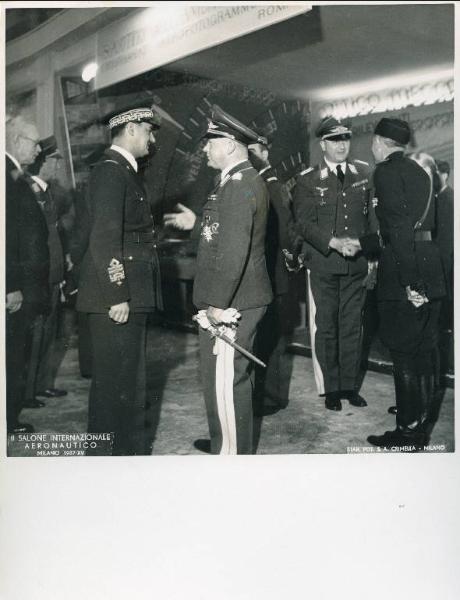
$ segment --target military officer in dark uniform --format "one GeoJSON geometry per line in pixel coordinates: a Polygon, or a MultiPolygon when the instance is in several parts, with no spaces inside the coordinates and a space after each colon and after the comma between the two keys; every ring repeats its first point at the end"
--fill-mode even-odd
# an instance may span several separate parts
{"type": "Polygon", "coordinates": [[[366,296],[366,279],[369,269],[368,258],[361,253],[351,256],[343,256],[347,238],[359,236],[377,229],[370,193],[370,171],[367,163],[358,160],[348,161],[352,131],[333,117],[327,117],[320,122],[316,132],[323,154],[323,159],[319,165],[307,169],[300,174],[293,199],[295,217],[299,230],[305,241],[304,250],[308,275],[309,319],[314,371],[319,395],[325,394],[325,405],[327,409],[337,411],[342,409],[341,399],[346,399],[355,407],[364,407],[368,404],[358,393],[359,372],[361,360],[362,314],[366,296]]]}
{"type": "MultiPolygon", "coordinates": [[[[204,312],[211,325],[225,324],[229,309],[236,309],[241,315],[236,328],[236,342],[247,350],[252,351],[257,326],[272,299],[272,292],[265,261],[265,234],[269,204],[268,192],[263,180],[248,160],[248,144],[261,141],[258,135],[215,105],[206,135],[207,141],[204,150],[207,154],[209,166],[221,171],[220,181],[205,205],[202,217],[193,300],[197,308],[204,312]]],[[[252,385],[250,377],[250,363],[245,356],[225,343],[212,339],[207,331],[200,329],[201,373],[211,439],[210,449],[213,454],[252,454],[252,385]]]]}
{"type": "Polygon", "coordinates": [[[87,190],[87,203],[90,226],[88,246],[82,260],[77,303],[77,310],[88,314],[93,359],[92,372],[93,376],[89,400],[89,432],[114,432],[112,453],[116,455],[142,454],[146,452],[143,436],[145,396],[145,351],[147,314],[155,309],[158,299],[158,261],[154,244],[153,220],[145,189],[137,172],[137,159],[148,154],[150,145],[156,141],[152,130],[158,127],[158,116],[149,108],[136,108],[113,116],[109,121],[113,144],[92,169],[87,190]]]}
{"type": "Polygon", "coordinates": [[[49,313],[45,316],[41,315],[35,320],[34,327],[31,357],[26,389],[26,407],[38,408],[45,404],[35,395],[46,398],[55,398],[67,395],[67,391],[55,388],[55,380],[58,368],[55,358],[55,343],[57,335],[60,309],[61,305],[61,288],[65,275],[63,244],[59,227],[57,205],[50,186],[55,178],[62,156],[58,150],[55,137],[51,136],[40,142],[42,151],[33,164],[28,169],[28,176],[37,201],[44,215],[48,229],[48,243],[50,259],[49,285],[50,305],[49,313]]]}
{"type": "Polygon", "coordinates": [[[378,204],[376,210],[380,225],[380,237],[374,234],[360,239],[359,246],[366,252],[375,251],[381,244],[377,281],[377,293],[381,338],[390,351],[393,362],[397,413],[395,430],[386,432],[382,435],[370,435],[368,441],[372,444],[383,448],[398,447],[411,450],[422,448],[428,441],[431,413],[435,399],[435,386],[438,324],[441,300],[445,293],[445,285],[439,250],[430,237],[435,225],[435,205],[430,177],[421,166],[404,155],[404,150],[410,139],[410,128],[406,122],[398,119],[382,118],[375,128],[372,149],[377,164],[374,175],[375,192],[378,204]]]}
{"type": "Polygon", "coordinates": [[[268,144],[258,143],[249,145],[249,158],[265,182],[269,193],[270,205],[267,222],[266,239],[266,256],[267,268],[274,294],[274,298],[259,326],[256,341],[257,356],[267,363],[267,368],[256,367],[255,378],[255,413],[261,415],[271,414],[288,405],[291,357],[286,355],[287,336],[292,332],[292,321],[288,296],[290,274],[285,265],[285,252],[292,254],[295,240],[294,224],[291,209],[292,200],[289,192],[278,178],[269,161],[269,149],[268,144]]]}

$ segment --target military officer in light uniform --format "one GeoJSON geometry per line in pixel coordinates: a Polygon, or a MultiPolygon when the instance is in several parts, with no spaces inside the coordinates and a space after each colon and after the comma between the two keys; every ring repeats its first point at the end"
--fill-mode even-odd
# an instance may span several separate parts
{"type": "Polygon", "coordinates": [[[369,268],[368,260],[361,251],[354,256],[344,256],[347,239],[357,237],[377,228],[371,197],[370,171],[367,163],[357,160],[349,161],[351,130],[332,117],[325,117],[315,131],[324,155],[321,163],[302,172],[298,179],[293,201],[295,215],[299,230],[305,242],[304,248],[308,277],[309,321],[315,378],[319,395],[325,395],[325,405],[328,410],[341,411],[343,398],[356,407],[365,407],[368,403],[358,394],[358,386],[361,355],[362,327],[362,315],[366,294],[366,280],[369,268]]]}
{"type": "Polygon", "coordinates": [[[108,122],[113,143],[93,168],[89,180],[86,200],[90,224],[89,242],[81,264],[77,309],[88,315],[93,354],[92,379],[89,402],[88,432],[114,432],[113,455],[144,454],[147,450],[144,446],[145,364],[146,316],[158,305],[158,262],[154,242],[154,226],[150,207],[142,181],[137,172],[137,159],[148,154],[150,145],[155,142],[153,130],[159,126],[158,116],[149,108],[137,108],[114,115],[108,122]]]}
{"type": "MultiPolygon", "coordinates": [[[[261,140],[257,134],[215,105],[209,124],[205,149],[210,167],[221,171],[220,181],[205,205],[200,226],[200,238],[193,295],[194,303],[198,309],[206,311],[207,318],[213,324],[222,324],[226,309],[236,308],[241,315],[236,330],[236,342],[247,350],[252,351],[257,326],[273,297],[265,259],[265,235],[269,205],[268,191],[263,180],[248,160],[248,144],[261,140]]],[[[252,384],[250,376],[252,366],[244,355],[224,343],[216,345],[207,331],[200,329],[201,372],[211,440],[210,449],[213,454],[252,454],[252,384]]]]}

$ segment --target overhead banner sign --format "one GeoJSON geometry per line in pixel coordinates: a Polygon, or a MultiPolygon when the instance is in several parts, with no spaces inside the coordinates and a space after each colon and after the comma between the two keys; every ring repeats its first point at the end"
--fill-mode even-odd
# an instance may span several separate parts
{"type": "Polygon", "coordinates": [[[394,89],[367,93],[352,97],[339,99],[328,102],[321,103],[316,109],[319,118],[329,115],[334,115],[337,119],[351,118],[356,116],[404,109],[409,106],[419,106],[452,101],[454,97],[454,81],[453,77],[437,79],[435,73],[431,81],[401,87],[394,89]]]}
{"type": "Polygon", "coordinates": [[[198,6],[164,2],[154,7],[142,10],[101,30],[97,38],[97,59],[98,69],[95,82],[96,88],[102,88],[181,58],[312,10],[311,4],[299,3],[295,4],[198,6]]]}

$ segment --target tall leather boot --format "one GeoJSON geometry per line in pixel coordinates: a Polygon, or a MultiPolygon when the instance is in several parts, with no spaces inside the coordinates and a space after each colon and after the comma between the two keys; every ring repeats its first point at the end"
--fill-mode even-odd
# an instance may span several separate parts
{"type": "MultiPolygon", "coordinates": [[[[388,413],[395,415],[398,415],[398,412],[401,412],[403,404],[401,400],[403,396],[405,387],[404,381],[404,373],[408,371],[405,371],[399,367],[396,362],[394,364],[393,374],[395,390],[395,395],[396,405],[389,407],[388,413]]],[[[396,423],[398,423],[398,417],[396,416],[396,423]]]]}
{"type": "Polygon", "coordinates": [[[421,429],[423,430],[425,437],[424,444],[427,445],[436,419],[437,408],[436,381],[436,374],[432,374],[428,375],[419,375],[420,405],[421,415],[420,413],[421,429]]]}
{"type": "Polygon", "coordinates": [[[399,368],[395,365],[394,375],[397,411],[396,424],[396,429],[392,431],[388,431],[379,436],[370,436],[367,438],[370,443],[376,446],[390,449],[399,448],[405,451],[417,451],[423,448],[425,441],[425,436],[421,424],[419,381],[416,373],[406,368],[399,368]]]}
{"type": "Polygon", "coordinates": [[[423,422],[424,406],[427,405],[428,399],[422,393],[421,376],[411,370],[403,370],[401,373],[401,383],[403,391],[401,398],[401,410],[398,409],[397,420],[397,428],[402,446],[414,446],[417,451],[423,449],[425,444],[426,438],[423,422]]]}

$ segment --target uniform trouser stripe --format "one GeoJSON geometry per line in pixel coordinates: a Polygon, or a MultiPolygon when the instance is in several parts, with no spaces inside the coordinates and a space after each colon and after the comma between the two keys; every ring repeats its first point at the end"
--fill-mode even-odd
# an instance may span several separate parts
{"type": "Polygon", "coordinates": [[[216,362],[216,375],[215,379],[216,387],[216,395],[218,416],[222,434],[222,444],[220,454],[229,455],[237,454],[237,438],[235,413],[233,393],[234,371],[234,349],[229,345],[224,342],[217,340],[218,352],[216,362]]]}
{"type": "MultiPolygon", "coordinates": [[[[251,454],[253,450],[252,387],[251,375],[252,367],[247,358],[224,342],[218,340],[218,347],[214,353],[215,339],[211,339],[207,331],[200,329],[199,335],[200,345],[200,368],[211,442],[211,450],[213,454],[251,454]]],[[[238,344],[252,352],[257,324],[264,315],[266,307],[241,310],[241,318],[236,332],[238,344]]]]}
{"type": "Polygon", "coordinates": [[[325,394],[324,379],[323,373],[315,350],[315,338],[317,329],[316,322],[316,306],[311,287],[310,276],[310,270],[307,270],[308,301],[308,311],[310,335],[311,340],[312,360],[315,380],[319,395],[325,394]]]}

